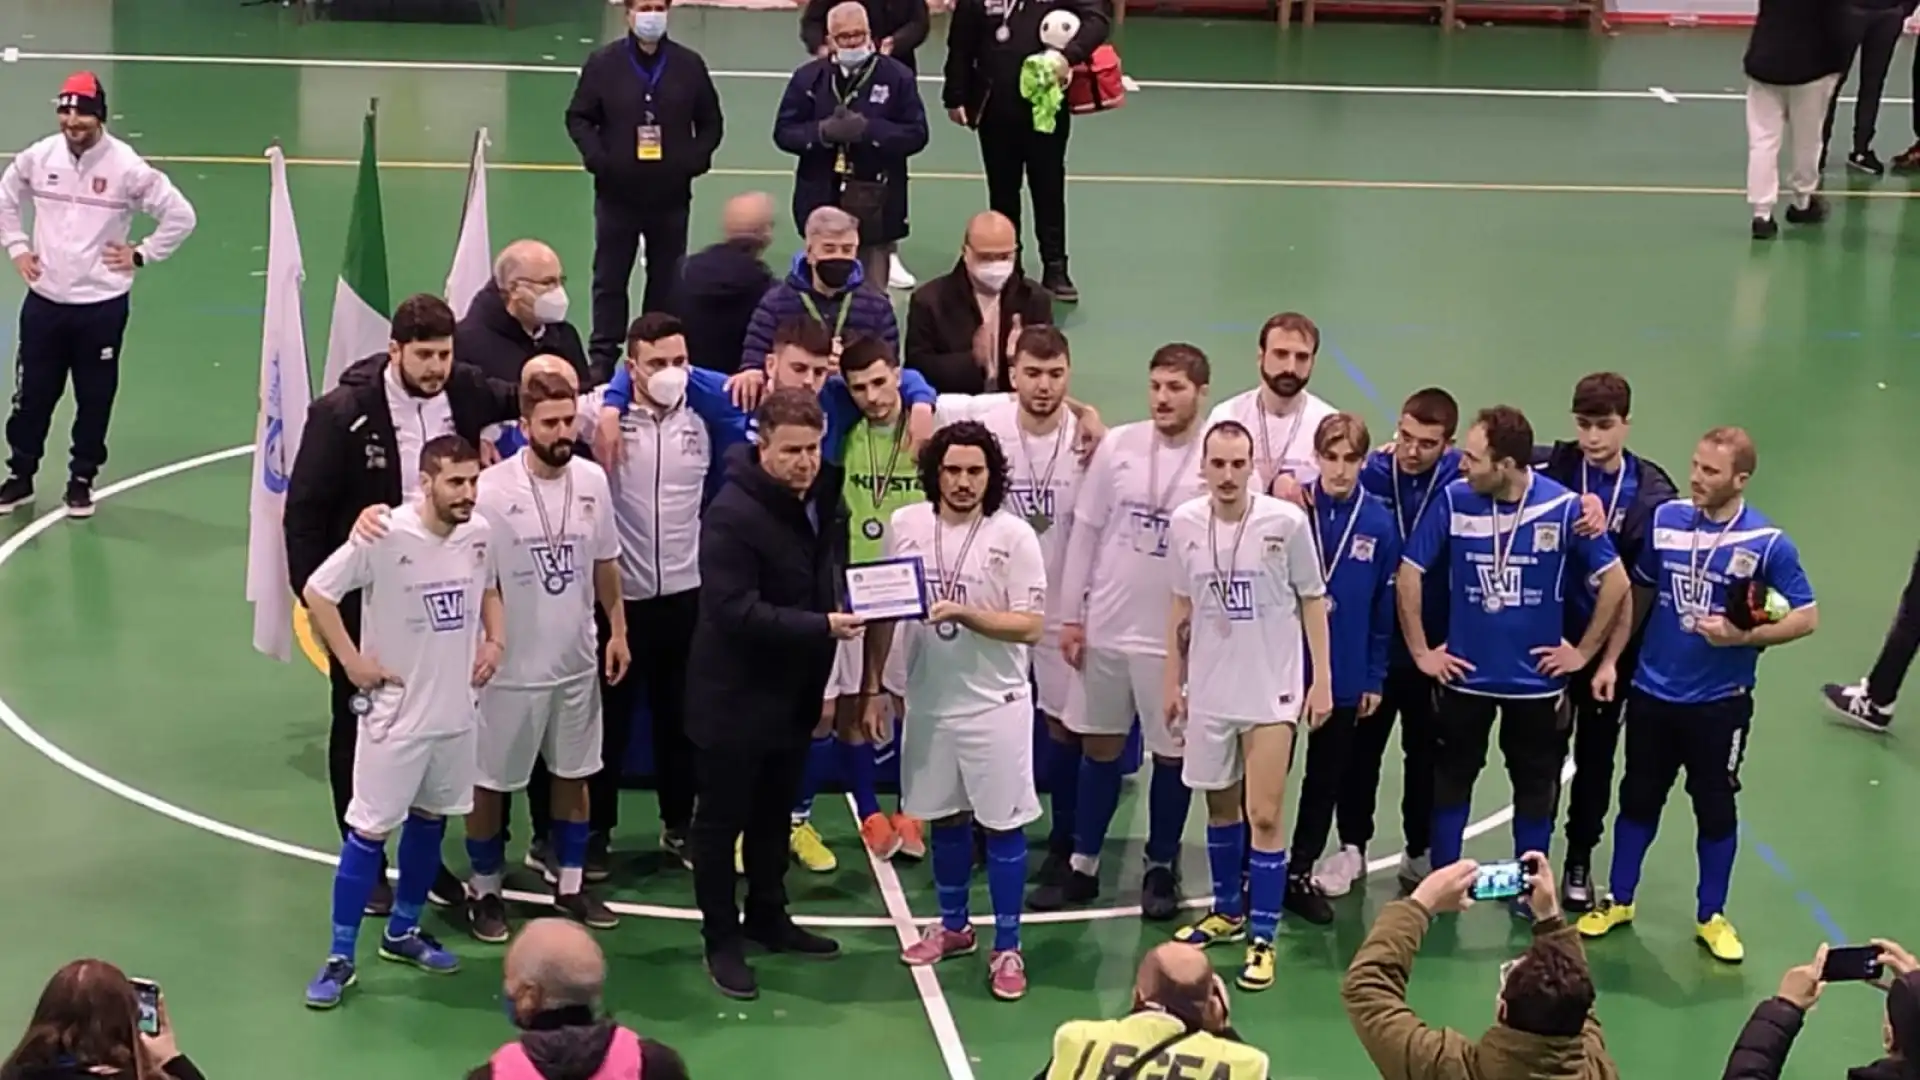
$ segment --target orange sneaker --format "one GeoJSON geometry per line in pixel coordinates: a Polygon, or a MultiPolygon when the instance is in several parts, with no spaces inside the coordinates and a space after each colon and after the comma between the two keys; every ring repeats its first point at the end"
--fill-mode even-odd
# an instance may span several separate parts
{"type": "Polygon", "coordinates": [[[921,822],[903,813],[896,813],[891,818],[892,830],[899,839],[900,843],[896,855],[917,862],[926,858],[927,850],[921,822]]]}
{"type": "Polygon", "coordinates": [[[885,861],[890,859],[900,850],[902,842],[893,825],[885,814],[877,812],[866,817],[860,824],[860,833],[870,855],[876,860],[885,861]]]}

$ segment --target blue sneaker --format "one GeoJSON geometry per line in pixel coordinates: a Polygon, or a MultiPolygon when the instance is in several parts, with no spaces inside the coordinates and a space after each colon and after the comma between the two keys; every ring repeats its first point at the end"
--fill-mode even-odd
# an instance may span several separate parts
{"type": "Polygon", "coordinates": [[[312,1009],[327,1010],[339,1005],[347,989],[355,984],[357,976],[354,964],[347,957],[331,956],[306,990],[306,1006],[312,1009]]]}
{"type": "Polygon", "coordinates": [[[383,933],[378,952],[382,959],[409,964],[429,973],[450,974],[457,971],[460,965],[457,957],[438,943],[434,938],[415,927],[400,937],[396,938],[383,933]]]}

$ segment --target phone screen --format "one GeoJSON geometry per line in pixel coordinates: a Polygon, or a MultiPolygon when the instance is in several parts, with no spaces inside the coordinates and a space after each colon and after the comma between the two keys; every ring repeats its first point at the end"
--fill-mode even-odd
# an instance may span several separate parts
{"type": "Polygon", "coordinates": [[[1480,865],[1469,894],[1475,900],[1497,900],[1518,897],[1526,891],[1525,867],[1517,859],[1480,865]]]}
{"type": "Polygon", "coordinates": [[[138,1003],[138,1022],[140,1032],[149,1035],[157,1035],[160,1030],[160,1018],[159,1005],[160,991],[157,983],[147,980],[135,979],[131,981],[135,989],[138,1003]]]}
{"type": "Polygon", "coordinates": [[[1871,981],[1879,978],[1882,972],[1878,947],[1871,945],[1830,948],[1827,953],[1821,980],[1827,982],[1852,981],[1871,981]]]}

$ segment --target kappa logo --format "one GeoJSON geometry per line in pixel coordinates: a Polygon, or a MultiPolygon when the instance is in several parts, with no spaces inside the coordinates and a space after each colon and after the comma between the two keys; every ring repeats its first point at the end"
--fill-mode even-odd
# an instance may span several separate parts
{"type": "Polygon", "coordinates": [[[1758,555],[1750,549],[1742,548],[1737,548],[1730,554],[1729,565],[1729,575],[1738,578],[1748,578],[1753,576],[1758,568],[1758,555]]]}
{"type": "Polygon", "coordinates": [[[461,631],[466,626],[466,602],[465,591],[461,589],[448,589],[424,593],[422,599],[432,630],[437,633],[461,631]]]}
{"type": "Polygon", "coordinates": [[[1560,546],[1561,532],[1560,524],[1556,522],[1544,522],[1535,524],[1533,534],[1533,550],[1537,553],[1557,552],[1560,546]]]}
{"type": "Polygon", "coordinates": [[[1357,562],[1372,562],[1375,550],[1375,538],[1364,536],[1356,536],[1352,541],[1349,549],[1352,558],[1357,562]]]}

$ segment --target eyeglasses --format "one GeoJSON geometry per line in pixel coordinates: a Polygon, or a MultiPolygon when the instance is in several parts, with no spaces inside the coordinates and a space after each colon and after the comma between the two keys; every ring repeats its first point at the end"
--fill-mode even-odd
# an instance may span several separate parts
{"type": "Polygon", "coordinates": [[[568,278],[564,274],[555,277],[535,278],[519,278],[510,284],[515,285],[528,285],[538,290],[545,291],[564,286],[567,282],[568,278]]]}

